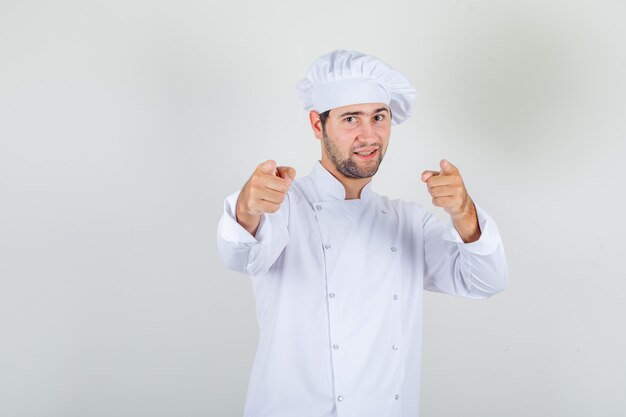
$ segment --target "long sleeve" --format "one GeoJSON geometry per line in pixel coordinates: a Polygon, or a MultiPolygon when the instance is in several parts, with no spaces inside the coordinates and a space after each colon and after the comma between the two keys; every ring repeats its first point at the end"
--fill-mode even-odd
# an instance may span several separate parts
{"type": "Polygon", "coordinates": [[[217,243],[218,251],[222,260],[230,269],[253,276],[266,273],[278,258],[289,241],[288,227],[289,207],[289,193],[277,213],[262,213],[260,224],[254,237],[236,221],[236,204],[240,190],[225,198],[224,211],[218,225],[217,234],[217,243]]]}
{"type": "Polygon", "coordinates": [[[503,245],[496,223],[489,215],[476,204],[477,212],[481,235],[477,241],[465,244],[451,222],[446,228],[437,217],[431,214],[424,219],[424,240],[425,262],[424,288],[428,290],[456,295],[469,298],[486,298],[499,292],[508,287],[508,272],[503,245]]]}

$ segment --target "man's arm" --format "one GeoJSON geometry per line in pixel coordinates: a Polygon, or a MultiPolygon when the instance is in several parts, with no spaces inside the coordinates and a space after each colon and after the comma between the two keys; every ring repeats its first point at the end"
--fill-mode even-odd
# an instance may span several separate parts
{"type": "Polygon", "coordinates": [[[226,265],[231,269],[251,275],[258,275],[266,272],[276,260],[288,242],[288,232],[289,204],[287,193],[295,176],[295,169],[287,167],[277,167],[274,161],[270,160],[259,165],[241,190],[226,198],[224,212],[219,222],[217,237],[219,254],[226,265]]]}
{"type": "Polygon", "coordinates": [[[473,242],[465,243],[454,225],[450,224],[446,227],[437,216],[430,214],[424,219],[424,254],[425,258],[424,281],[424,289],[470,298],[482,299],[487,298],[506,289],[509,283],[507,263],[503,246],[499,231],[495,222],[480,206],[475,205],[481,234],[479,239],[473,242]]]}
{"type": "Polygon", "coordinates": [[[451,226],[446,229],[438,218],[432,215],[426,218],[424,224],[425,276],[424,288],[431,290],[473,298],[486,298],[508,287],[508,271],[503,247],[500,235],[494,220],[474,203],[468,194],[458,169],[447,160],[440,161],[441,172],[425,171],[422,175],[422,180],[427,183],[434,205],[444,208],[451,218],[451,226]]]}

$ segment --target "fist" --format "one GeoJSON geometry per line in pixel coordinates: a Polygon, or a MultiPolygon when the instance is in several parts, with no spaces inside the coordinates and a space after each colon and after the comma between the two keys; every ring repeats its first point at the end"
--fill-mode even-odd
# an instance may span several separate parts
{"type": "Polygon", "coordinates": [[[275,160],[269,160],[260,164],[255,170],[244,186],[239,196],[237,203],[237,211],[238,215],[247,216],[259,216],[263,213],[274,213],[279,209],[295,177],[296,173],[294,168],[282,166],[277,168],[275,160]]]}
{"type": "Polygon", "coordinates": [[[424,171],[421,177],[422,181],[428,185],[428,190],[432,197],[432,204],[443,209],[452,216],[460,216],[468,214],[474,210],[474,206],[472,201],[468,194],[458,168],[445,159],[440,161],[440,171],[424,171]]]}

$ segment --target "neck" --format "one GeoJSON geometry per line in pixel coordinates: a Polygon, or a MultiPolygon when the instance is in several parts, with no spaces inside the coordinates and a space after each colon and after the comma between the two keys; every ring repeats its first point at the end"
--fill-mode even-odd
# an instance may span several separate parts
{"type": "Polygon", "coordinates": [[[328,171],[344,186],[345,192],[345,199],[348,200],[355,199],[359,199],[361,194],[362,189],[370,182],[372,178],[354,178],[348,177],[339,172],[334,165],[328,160],[323,157],[320,162],[324,168],[328,171]]]}

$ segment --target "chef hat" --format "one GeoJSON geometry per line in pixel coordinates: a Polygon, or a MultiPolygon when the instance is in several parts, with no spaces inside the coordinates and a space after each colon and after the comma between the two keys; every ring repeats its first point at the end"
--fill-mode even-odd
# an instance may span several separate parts
{"type": "Polygon", "coordinates": [[[316,59],[308,70],[307,77],[299,81],[296,86],[299,97],[307,111],[314,110],[320,113],[342,106],[365,103],[384,103],[390,107],[392,115],[392,124],[396,125],[408,119],[411,115],[416,97],[416,91],[406,77],[377,58],[354,51],[340,50],[335,50],[316,59]]]}

